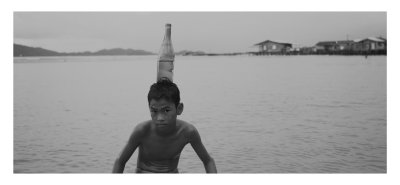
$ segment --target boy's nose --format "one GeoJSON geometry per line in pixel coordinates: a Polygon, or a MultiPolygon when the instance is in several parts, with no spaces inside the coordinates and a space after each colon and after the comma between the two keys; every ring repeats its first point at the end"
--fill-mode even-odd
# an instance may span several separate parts
{"type": "Polygon", "coordinates": [[[158,121],[164,121],[164,116],[161,114],[157,114],[156,119],[158,121]]]}

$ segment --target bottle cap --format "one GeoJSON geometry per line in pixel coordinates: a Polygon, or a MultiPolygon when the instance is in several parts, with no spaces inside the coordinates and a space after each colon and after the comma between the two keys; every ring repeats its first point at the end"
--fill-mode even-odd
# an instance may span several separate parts
{"type": "Polygon", "coordinates": [[[164,26],[168,27],[171,27],[171,24],[168,23],[164,26]]]}

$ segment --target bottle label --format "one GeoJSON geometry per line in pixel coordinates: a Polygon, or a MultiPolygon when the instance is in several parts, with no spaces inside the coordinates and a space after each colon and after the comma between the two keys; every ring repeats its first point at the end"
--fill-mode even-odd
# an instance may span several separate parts
{"type": "Polygon", "coordinates": [[[159,60],[158,63],[157,79],[159,80],[165,78],[170,79],[168,80],[172,81],[173,75],[174,63],[172,59],[172,61],[168,60],[159,60]]]}
{"type": "Polygon", "coordinates": [[[174,63],[170,61],[161,61],[160,59],[159,63],[159,67],[158,65],[159,71],[168,71],[172,72],[174,68],[174,63]]]}

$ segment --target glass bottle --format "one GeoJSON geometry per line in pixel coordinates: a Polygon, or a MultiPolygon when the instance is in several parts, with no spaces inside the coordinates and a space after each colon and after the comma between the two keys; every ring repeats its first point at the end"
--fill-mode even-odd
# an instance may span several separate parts
{"type": "Polygon", "coordinates": [[[165,27],[165,35],[160,49],[159,54],[157,65],[158,65],[157,70],[157,81],[163,80],[166,79],[170,80],[171,82],[173,81],[173,77],[174,61],[175,56],[172,44],[171,37],[171,24],[166,24],[165,27]]]}

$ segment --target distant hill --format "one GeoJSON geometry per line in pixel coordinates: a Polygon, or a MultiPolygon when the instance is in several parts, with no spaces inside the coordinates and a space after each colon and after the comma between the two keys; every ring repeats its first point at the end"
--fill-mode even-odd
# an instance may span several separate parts
{"type": "Polygon", "coordinates": [[[184,50],[177,52],[174,54],[179,55],[188,56],[186,55],[201,56],[206,55],[206,53],[202,51],[193,51],[184,50]]]}
{"type": "Polygon", "coordinates": [[[115,48],[113,49],[105,49],[98,51],[93,54],[98,55],[153,55],[153,53],[147,51],[141,50],[125,49],[119,48],[115,48]]]}
{"type": "Polygon", "coordinates": [[[154,55],[154,53],[142,50],[125,49],[119,48],[109,49],[105,49],[94,52],[88,52],[90,51],[82,52],[73,52],[69,53],[63,52],[62,53],[45,49],[38,47],[32,47],[16,44],[14,44],[14,57],[21,56],[90,56],[111,55],[154,55]]]}
{"type": "Polygon", "coordinates": [[[30,47],[22,45],[16,44],[14,44],[14,57],[17,56],[55,56],[59,55],[59,53],[54,51],[49,50],[37,47],[30,47]]]}

